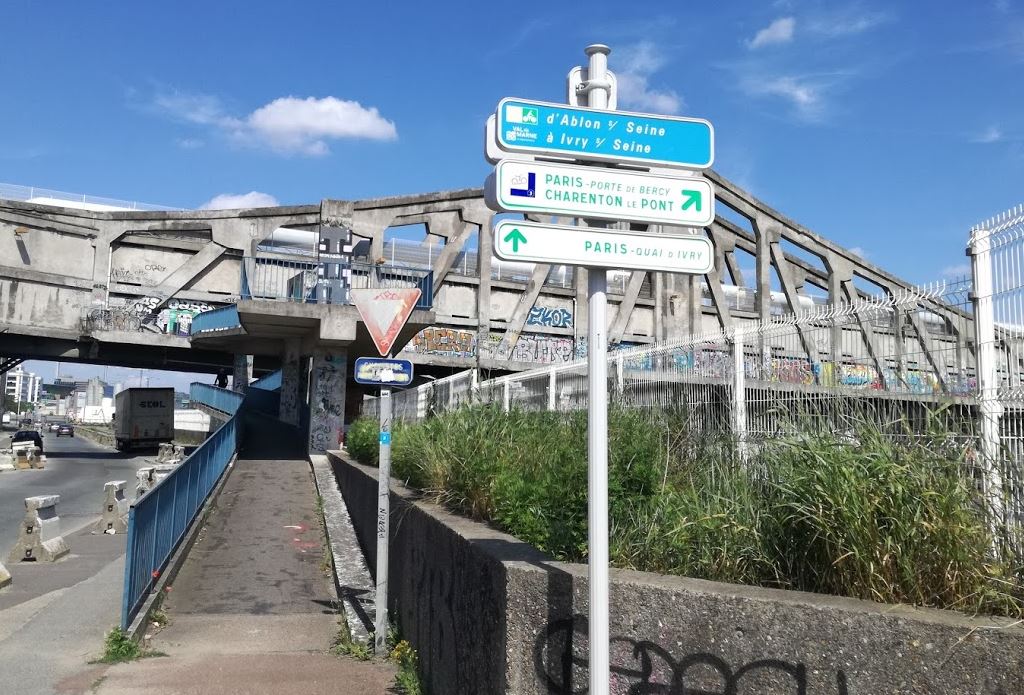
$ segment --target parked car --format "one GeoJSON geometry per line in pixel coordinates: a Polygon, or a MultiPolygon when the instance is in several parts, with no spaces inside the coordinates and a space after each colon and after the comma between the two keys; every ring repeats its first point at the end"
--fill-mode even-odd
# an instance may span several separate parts
{"type": "Polygon", "coordinates": [[[29,442],[38,447],[41,454],[43,451],[43,442],[42,437],[38,431],[34,430],[18,430],[11,438],[12,447],[29,442]]]}
{"type": "Polygon", "coordinates": [[[74,437],[74,429],[72,425],[67,423],[59,425],[56,435],[58,437],[63,436],[67,436],[74,437]]]}

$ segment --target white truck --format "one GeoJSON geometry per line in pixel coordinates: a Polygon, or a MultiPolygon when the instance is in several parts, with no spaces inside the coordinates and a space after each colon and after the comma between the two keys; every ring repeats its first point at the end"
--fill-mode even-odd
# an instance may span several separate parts
{"type": "Polygon", "coordinates": [[[170,442],[174,437],[174,388],[128,388],[115,395],[115,411],[113,421],[115,446],[119,451],[141,446],[155,447],[161,443],[170,442]]]}

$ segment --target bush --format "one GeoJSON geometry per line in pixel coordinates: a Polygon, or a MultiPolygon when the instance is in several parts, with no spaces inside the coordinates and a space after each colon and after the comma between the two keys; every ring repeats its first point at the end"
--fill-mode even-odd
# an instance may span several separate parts
{"type": "Polygon", "coordinates": [[[358,418],[349,428],[346,434],[345,443],[348,453],[361,463],[368,465],[377,465],[379,450],[379,422],[369,418],[358,418]]]}
{"type": "MultiPolygon", "coordinates": [[[[898,439],[869,426],[859,426],[854,434],[794,434],[761,444],[754,462],[745,465],[736,455],[735,442],[703,432],[700,421],[682,412],[648,413],[614,408],[609,415],[610,558],[614,566],[722,581],[821,592],[875,600],[1024,616],[1021,564],[991,555],[995,544],[972,484],[963,475],[963,461],[942,433],[898,439]]],[[[393,474],[434,501],[478,520],[486,521],[562,561],[584,561],[587,556],[587,487],[586,414],[504,412],[496,406],[477,406],[446,413],[412,426],[396,426],[393,437],[393,474]]],[[[362,461],[376,452],[376,422],[360,420],[349,432],[349,451],[362,461]],[[372,438],[372,447],[354,443],[372,438]]]]}

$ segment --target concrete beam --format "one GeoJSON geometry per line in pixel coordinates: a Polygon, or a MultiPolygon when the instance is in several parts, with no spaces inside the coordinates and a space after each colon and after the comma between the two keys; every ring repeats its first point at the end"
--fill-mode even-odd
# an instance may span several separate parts
{"type": "Polygon", "coordinates": [[[160,302],[153,310],[158,310],[172,297],[203,272],[213,263],[225,253],[226,249],[220,245],[213,242],[205,246],[202,251],[188,259],[184,264],[174,271],[157,287],[147,289],[147,295],[160,298],[160,302]]]}
{"type": "Polygon", "coordinates": [[[647,275],[646,271],[632,271],[622,300],[618,305],[616,317],[608,331],[608,346],[620,344],[629,320],[631,316],[644,281],[647,275]]]}

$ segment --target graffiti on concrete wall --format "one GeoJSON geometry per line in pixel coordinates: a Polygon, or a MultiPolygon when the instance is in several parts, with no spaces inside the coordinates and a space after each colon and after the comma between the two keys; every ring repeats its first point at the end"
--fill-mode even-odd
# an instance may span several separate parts
{"type": "Polygon", "coordinates": [[[115,267],[111,269],[110,275],[110,279],[114,282],[125,284],[150,285],[157,284],[153,276],[166,274],[167,268],[161,264],[151,263],[140,266],[130,267],[115,267]]]}
{"type": "Polygon", "coordinates": [[[185,336],[189,335],[192,322],[197,314],[217,308],[215,305],[187,300],[170,299],[164,308],[157,309],[161,302],[158,297],[112,298],[108,306],[88,310],[82,326],[87,332],[109,330],[135,331],[146,329],[168,334],[185,336]]]}
{"type": "Polygon", "coordinates": [[[314,356],[310,397],[310,414],[309,445],[311,450],[322,452],[331,449],[337,449],[342,441],[346,383],[347,355],[323,351],[318,351],[314,356]]]}
{"type": "MultiPolygon", "coordinates": [[[[616,695],[631,695],[644,693],[726,695],[769,692],[781,695],[852,695],[846,673],[841,668],[831,673],[816,668],[809,674],[806,664],[773,658],[761,658],[734,664],[721,655],[703,651],[678,655],[673,652],[682,642],[671,645],[613,635],[610,641],[611,694],[616,695]]],[[[533,658],[536,674],[550,693],[566,694],[586,692],[589,658],[585,650],[588,631],[586,615],[577,615],[572,618],[551,621],[534,642],[533,658]]]]}
{"type": "Polygon", "coordinates": [[[420,331],[406,347],[404,352],[442,356],[471,358],[476,355],[476,333],[471,331],[453,329],[437,327],[431,327],[420,331]]]}
{"type": "Polygon", "coordinates": [[[282,368],[282,386],[280,390],[280,403],[279,408],[280,418],[283,422],[293,425],[299,425],[299,395],[300,363],[297,354],[286,355],[282,368]]]}
{"type": "Polygon", "coordinates": [[[530,310],[527,320],[527,325],[535,325],[562,328],[572,328],[572,312],[563,308],[551,308],[540,306],[535,306],[530,310]]]}

